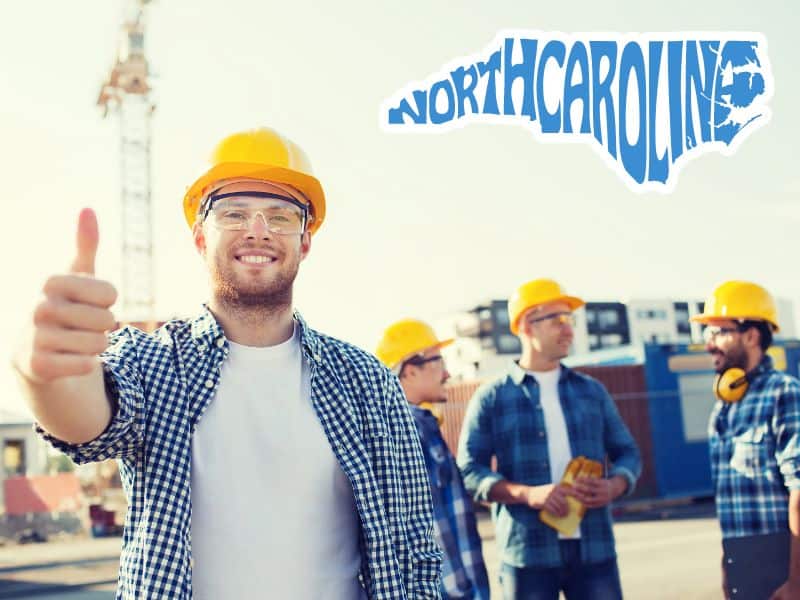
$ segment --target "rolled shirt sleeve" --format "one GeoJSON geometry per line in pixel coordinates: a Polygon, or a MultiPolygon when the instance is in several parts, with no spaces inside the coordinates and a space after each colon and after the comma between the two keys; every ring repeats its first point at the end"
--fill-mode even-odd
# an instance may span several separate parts
{"type": "Polygon", "coordinates": [[[457,463],[462,475],[465,487],[476,501],[489,501],[489,492],[496,483],[504,479],[502,475],[491,469],[491,460],[494,453],[492,419],[491,409],[495,399],[495,392],[493,388],[488,386],[483,386],[477,390],[469,402],[462,426],[457,451],[457,463]]]}
{"type": "Polygon", "coordinates": [[[136,355],[136,348],[130,328],[125,328],[112,334],[109,346],[101,356],[107,397],[112,403],[112,418],[104,432],[93,440],[78,444],[69,443],[59,439],[45,431],[38,422],[34,424],[35,430],[52,446],[65,454],[76,464],[123,458],[133,455],[143,442],[144,416],[144,393],[136,355]]]}
{"type": "Polygon", "coordinates": [[[789,490],[800,490],[800,382],[793,378],[786,376],[782,386],[778,387],[772,425],[775,436],[775,458],[784,482],[785,487],[789,490]]]}

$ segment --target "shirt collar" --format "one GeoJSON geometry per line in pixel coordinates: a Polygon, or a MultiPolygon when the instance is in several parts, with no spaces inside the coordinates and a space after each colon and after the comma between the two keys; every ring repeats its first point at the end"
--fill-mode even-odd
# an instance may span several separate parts
{"type": "Polygon", "coordinates": [[[206,304],[203,304],[202,308],[199,313],[191,322],[191,336],[195,344],[199,346],[209,346],[216,343],[220,339],[225,340],[224,332],[206,304]]]}
{"type": "Polygon", "coordinates": [[[322,342],[318,333],[309,327],[299,312],[295,310],[293,314],[299,333],[299,337],[301,345],[307,353],[309,355],[318,361],[321,354],[322,342]]]}
{"type": "Polygon", "coordinates": [[[430,410],[422,408],[416,405],[409,403],[410,410],[415,417],[419,419],[422,419],[425,424],[432,427],[439,428],[438,422],[434,414],[430,410]]]}
{"type": "MultiPolygon", "coordinates": [[[[510,365],[508,374],[514,384],[520,386],[524,381],[526,376],[530,376],[530,373],[521,367],[519,365],[517,361],[512,361],[510,365]]],[[[560,367],[559,383],[565,380],[569,372],[571,370],[562,363],[560,367]]]]}
{"type": "Polygon", "coordinates": [[[759,364],[753,369],[749,375],[749,379],[752,381],[755,378],[772,370],[773,370],[773,362],[771,357],[765,353],[762,358],[759,364]]]}
{"type": "MultiPolygon", "coordinates": [[[[202,308],[191,322],[191,336],[197,347],[218,345],[227,341],[222,328],[205,303],[202,308]]],[[[301,347],[312,357],[316,360],[320,356],[321,344],[320,336],[313,329],[309,328],[299,312],[294,311],[293,316],[298,330],[301,347]]]]}

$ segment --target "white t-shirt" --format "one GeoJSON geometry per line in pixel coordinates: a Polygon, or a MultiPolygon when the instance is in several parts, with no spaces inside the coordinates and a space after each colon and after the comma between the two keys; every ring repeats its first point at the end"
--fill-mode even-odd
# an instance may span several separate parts
{"type": "MultiPolygon", "coordinates": [[[[561,369],[559,368],[543,372],[528,371],[536,380],[540,389],[540,401],[544,418],[547,440],[551,479],[553,483],[559,482],[562,478],[566,468],[572,457],[568,432],[559,396],[558,385],[561,369]]],[[[561,538],[575,539],[580,537],[580,528],[571,536],[558,535],[561,538]]]]}
{"type": "Polygon", "coordinates": [[[231,343],[229,358],[223,363],[219,387],[194,433],[192,453],[192,522],[193,590],[195,600],[263,598],[341,600],[356,600],[363,597],[357,578],[360,564],[358,516],[351,486],[334,455],[310,401],[310,373],[302,355],[297,336],[273,347],[249,347],[231,343]]]}

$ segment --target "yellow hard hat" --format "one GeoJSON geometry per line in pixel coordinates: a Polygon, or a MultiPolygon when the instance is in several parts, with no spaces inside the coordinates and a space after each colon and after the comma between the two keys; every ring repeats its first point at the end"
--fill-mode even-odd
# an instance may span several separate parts
{"type": "Polygon", "coordinates": [[[567,295],[558,283],[550,279],[536,279],[523,284],[517,289],[508,302],[509,324],[512,333],[518,334],[520,317],[527,311],[537,306],[553,302],[565,302],[573,312],[585,304],[582,299],[567,295]]]}
{"type": "Polygon", "coordinates": [[[703,314],[692,316],[690,321],[706,324],[715,319],[748,320],[760,320],[767,321],[774,327],[774,331],[779,331],[776,306],[772,297],[766,289],[754,283],[734,280],[726,282],[717,287],[709,298],[705,301],[703,314]]]}
{"type": "Polygon", "coordinates": [[[210,168],[189,187],[184,198],[184,214],[190,228],[194,225],[199,207],[204,196],[215,183],[232,178],[247,178],[290,185],[302,193],[310,204],[312,217],[308,230],[313,234],[321,225],[325,216],[325,196],[320,183],[313,175],[309,159],[299,146],[272,129],[264,127],[232,134],[223,139],[215,148],[210,159],[210,168]]]}
{"type": "Polygon", "coordinates": [[[453,339],[439,340],[430,326],[421,321],[413,319],[404,319],[393,324],[386,329],[379,343],[375,353],[378,358],[391,369],[395,368],[406,359],[427,350],[441,348],[453,343],[453,339]]]}

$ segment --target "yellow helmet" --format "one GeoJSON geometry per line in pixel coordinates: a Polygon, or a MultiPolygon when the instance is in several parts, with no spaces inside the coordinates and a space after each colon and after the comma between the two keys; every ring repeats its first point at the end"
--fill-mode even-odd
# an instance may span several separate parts
{"type": "Polygon", "coordinates": [[[452,343],[453,339],[439,340],[430,326],[421,321],[413,319],[404,319],[393,324],[385,330],[376,350],[375,355],[390,368],[394,369],[402,363],[405,359],[428,350],[444,347],[452,343]]]}
{"type": "Polygon", "coordinates": [[[272,129],[264,127],[232,134],[223,139],[215,148],[210,159],[210,168],[187,189],[183,205],[185,218],[190,228],[194,225],[199,207],[204,196],[215,183],[232,178],[247,178],[285,184],[294,187],[304,196],[310,205],[311,219],[307,230],[312,233],[319,229],[325,217],[325,197],[320,182],[313,176],[310,161],[301,148],[272,129]]]}
{"type": "Polygon", "coordinates": [[[518,334],[519,328],[519,321],[523,314],[530,309],[543,304],[559,301],[567,303],[572,312],[586,303],[582,299],[567,295],[558,283],[550,279],[537,279],[525,283],[519,287],[508,301],[509,325],[513,334],[518,334]]]}
{"type": "Polygon", "coordinates": [[[734,280],[725,282],[716,288],[711,296],[705,301],[703,314],[692,316],[690,321],[706,324],[715,319],[750,320],[760,320],[767,321],[774,327],[774,331],[779,331],[776,306],[772,297],[766,289],[754,283],[734,280]]]}

